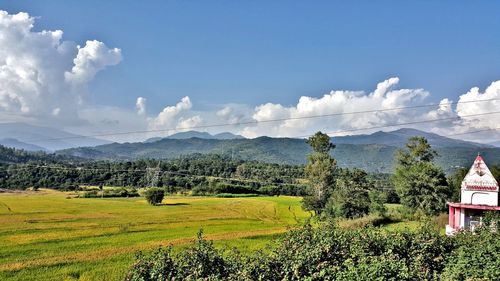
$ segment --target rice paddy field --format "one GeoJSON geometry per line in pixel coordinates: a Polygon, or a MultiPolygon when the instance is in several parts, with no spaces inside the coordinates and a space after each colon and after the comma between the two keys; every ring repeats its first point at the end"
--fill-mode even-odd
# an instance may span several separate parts
{"type": "Polygon", "coordinates": [[[266,248],[277,236],[289,227],[307,219],[311,215],[301,209],[300,198],[283,196],[277,197],[227,198],[199,197],[166,197],[160,206],[149,206],[142,197],[132,198],[75,198],[74,194],[47,190],[35,192],[0,193],[0,280],[122,280],[134,260],[135,252],[142,250],[152,250],[161,246],[173,245],[176,250],[190,243],[195,237],[197,232],[202,228],[207,239],[213,240],[218,247],[237,248],[244,253],[266,248]]]}

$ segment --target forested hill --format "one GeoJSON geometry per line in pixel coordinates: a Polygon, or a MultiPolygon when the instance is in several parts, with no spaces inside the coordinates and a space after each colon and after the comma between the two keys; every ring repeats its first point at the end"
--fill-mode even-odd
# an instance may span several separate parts
{"type": "Polygon", "coordinates": [[[81,159],[68,155],[61,155],[46,153],[41,151],[37,152],[27,151],[18,149],[10,148],[0,145],[0,165],[3,164],[29,163],[32,162],[55,163],[68,162],[80,162],[86,159],[81,159]]]}
{"type": "MultiPolygon", "coordinates": [[[[310,149],[303,139],[261,137],[253,139],[241,139],[223,140],[194,138],[186,139],[164,139],[150,143],[127,143],[121,144],[117,143],[88,148],[77,148],[58,151],[59,154],[95,159],[128,160],[145,158],[164,159],[174,159],[181,156],[195,153],[210,154],[219,154],[233,157],[239,159],[285,164],[304,164],[310,149]]],[[[337,160],[338,166],[351,168],[355,167],[363,169],[369,172],[381,172],[388,173],[392,172],[394,154],[400,146],[383,144],[351,144],[339,143],[332,153],[337,160]]],[[[490,165],[500,165],[500,148],[471,146],[462,146],[439,146],[435,147],[440,156],[435,161],[448,172],[458,166],[469,167],[479,151],[490,165]]],[[[335,137],[332,141],[335,143],[335,137]]]]}

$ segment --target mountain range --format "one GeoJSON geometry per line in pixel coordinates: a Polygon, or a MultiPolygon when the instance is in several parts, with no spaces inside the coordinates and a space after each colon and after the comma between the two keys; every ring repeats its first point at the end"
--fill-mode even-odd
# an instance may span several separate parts
{"type": "MultiPolygon", "coordinates": [[[[247,160],[253,160],[276,163],[301,164],[306,163],[306,157],[310,150],[304,139],[262,137],[251,139],[238,138],[224,139],[208,138],[209,134],[196,132],[187,132],[183,134],[146,142],[126,143],[116,143],[90,147],[65,149],[57,152],[59,154],[95,159],[120,160],[128,160],[144,158],[167,159],[177,158],[187,154],[200,153],[205,154],[210,153],[223,154],[247,160]],[[205,137],[200,139],[199,134],[205,137]]],[[[341,167],[357,167],[372,172],[391,172],[393,168],[393,160],[395,152],[404,145],[410,136],[425,136],[440,155],[435,161],[448,172],[459,166],[468,167],[479,151],[489,164],[500,164],[500,149],[492,145],[463,141],[413,129],[400,129],[392,132],[378,132],[367,135],[361,135],[333,137],[332,141],[336,146],[332,153],[341,167]]]]}
{"type": "Polygon", "coordinates": [[[0,123],[0,144],[9,147],[31,151],[36,151],[40,150],[45,151],[54,151],[62,149],[77,147],[97,146],[111,143],[111,142],[99,139],[79,135],[66,132],[62,130],[46,127],[30,125],[25,123],[0,123]]]}
{"type": "Polygon", "coordinates": [[[212,134],[205,132],[191,131],[187,131],[185,132],[181,132],[173,134],[164,138],[158,137],[150,138],[145,141],[147,143],[158,141],[162,139],[188,139],[192,138],[209,139],[217,139],[221,140],[234,139],[245,139],[244,137],[240,135],[236,135],[229,132],[224,132],[212,135],[212,134]]]}

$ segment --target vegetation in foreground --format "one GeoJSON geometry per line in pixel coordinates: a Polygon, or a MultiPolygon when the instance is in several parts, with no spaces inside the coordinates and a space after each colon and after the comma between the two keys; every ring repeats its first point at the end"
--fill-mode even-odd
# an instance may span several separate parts
{"type": "Polygon", "coordinates": [[[500,234],[485,230],[481,230],[474,233],[461,233],[454,237],[443,236],[427,227],[414,232],[389,232],[374,228],[364,228],[344,230],[330,224],[324,224],[315,229],[309,225],[288,232],[282,239],[278,247],[270,252],[259,252],[250,256],[242,255],[237,252],[224,253],[213,246],[212,242],[204,240],[201,233],[193,244],[182,252],[175,254],[169,249],[161,249],[148,255],[139,254],[126,279],[130,281],[163,280],[340,280],[500,280],[500,234]]]}

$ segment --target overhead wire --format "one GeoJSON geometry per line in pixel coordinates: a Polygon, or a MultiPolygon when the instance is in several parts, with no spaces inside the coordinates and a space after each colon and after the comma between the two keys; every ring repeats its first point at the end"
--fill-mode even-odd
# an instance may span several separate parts
{"type": "MultiPolygon", "coordinates": [[[[233,126],[248,125],[264,123],[279,122],[294,120],[310,119],[349,115],[362,114],[382,112],[412,109],[431,107],[456,104],[463,104],[485,102],[500,100],[500,99],[489,99],[469,101],[446,102],[423,105],[418,105],[380,109],[345,112],[304,116],[282,118],[261,120],[255,120],[238,122],[213,124],[180,127],[149,130],[143,130],[119,132],[99,133],[74,136],[49,138],[31,139],[25,140],[26,142],[43,141],[49,141],[86,138],[99,137],[104,137],[125,135],[154,133],[200,129],[204,129],[220,127],[233,126]]],[[[488,114],[499,113],[497,112],[485,113],[488,114]]],[[[475,114],[470,116],[479,116],[475,114]]],[[[461,117],[467,117],[466,115],[461,117]]]]}
{"type": "MultiPolygon", "coordinates": [[[[8,168],[6,171],[12,171],[28,169],[39,168],[43,168],[59,170],[64,171],[95,171],[118,172],[146,173],[149,170],[145,169],[106,169],[102,168],[82,167],[65,167],[45,165],[38,165],[24,164],[23,167],[8,168]]],[[[164,171],[160,170],[159,173],[162,174],[168,174],[180,176],[202,178],[209,178],[229,181],[246,182],[250,183],[269,184],[278,185],[282,186],[299,185],[296,183],[287,183],[265,182],[260,180],[256,180],[241,178],[225,177],[204,175],[200,175],[192,174],[176,171],[164,171]]],[[[443,137],[454,135],[472,134],[500,128],[499,126],[498,128],[494,128],[474,131],[454,134],[443,135],[443,137]]],[[[12,163],[18,165],[18,163],[12,163]]]]}

